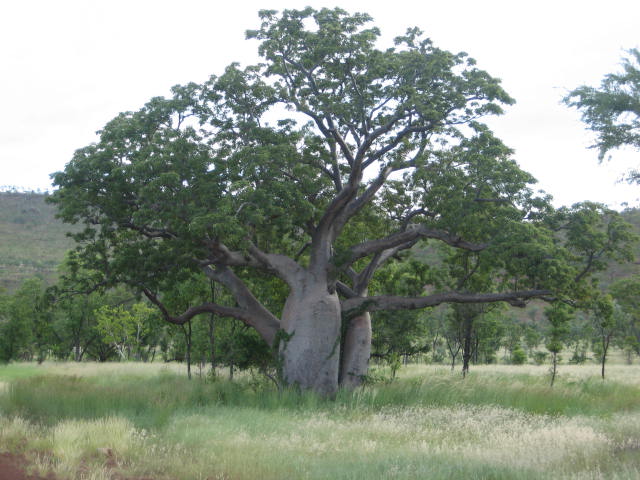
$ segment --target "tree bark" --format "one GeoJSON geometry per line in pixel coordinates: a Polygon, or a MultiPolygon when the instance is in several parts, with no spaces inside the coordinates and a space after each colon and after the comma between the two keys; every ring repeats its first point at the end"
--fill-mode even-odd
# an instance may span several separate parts
{"type": "Polygon", "coordinates": [[[602,352],[601,363],[601,376],[604,381],[605,378],[605,366],[608,348],[609,348],[610,339],[610,335],[605,335],[602,339],[602,348],[603,348],[602,352]]]}
{"type": "MultiPolygon", "coordinates": [[[[215,343],[215,313],[211,312],[209,317],[208,330],[209,338],[211,373],[212,377],[216,375],[215,343]]],[[[216,294],[215,286],[215,282],[211,280],[210,283],[211,303],[216,303],[215,293],[216,294]]]]}
{"type": "Polygon", "coordinates": [[[340,386],[348,389],[352,389],[361,385],[364,378],[367,374],[371,352],[371,340],[372,336],[371,319],[370,313],[366,312],[351,319],[345,332],[344,345],[342,353],[339,382],[340,386]]]}
{"type": "Polygon", "coordinates": [[[283,333],[280,338],[279,349],[281,373],[285,384],[307,390],[312,390],[324,396],[332,395],[337,391],[339,370],[341,313],[340,303],[337,294],[328,292],[325,284],[314,282],[308,278],[293,289],[287,300],[283,312],[281,325],[283,333]]]}
{"type": "Polygon", "coordinates": [[[557,352],[552,352],[552,360],[551,375],[551,379],[550,386],[553,387],[555,381],[557,370],[557,352]]]}
{"type": "Polygon", "coordinates": [[[463,346],[463,355],[462,357],[463,361],[462,374],[464,379],[469,371],[470,361],[472,354],[471,349],[472,345],[472,338],[473,322],[474,318],[471,314],[467,314],[464,319],[463,346]]]}

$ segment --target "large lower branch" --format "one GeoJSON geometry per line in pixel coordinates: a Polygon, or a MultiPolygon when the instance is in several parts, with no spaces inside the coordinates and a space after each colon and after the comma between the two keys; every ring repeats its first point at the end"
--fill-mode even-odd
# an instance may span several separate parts
{"type": "Polygon", "coordinates": [[[514,306],[524,307],[526,300],[551,296],[552,292],[548,290],[529,290],[524,291],[493,293],[465,293],[451,292],[436,294],[420,297],[383,296],[349,298],[342,302],[342,312],[350,316],[366,311],[370,312],[386,310],[401,310],[418,309],[435,306],[444,303],[479,303],[506,302],[514,306]]]}
{"type": "Polygon", "coordinates": [[[146,297],[160,309],[166,321],[180,325],[189,321],[198,314],[207,313],[214,313],[224,316],[235,318],[254,328],[269,345],[273,344],[280,326],[279,319],[260,303],[242,281],[226,266],[215,268],[207,265],[202,268],[207,277],[225,286],[229,291],[238,305],[237,307],[227,307],[212,303],[206,303],[190,308],[180,315],[171,315],[157,295],[147,288],[141,289],[146,297]]]}
{"type": "Polygon", "coordinates": [[[205,303],[188,309],[181,314],[176,316],[172,315],[161,301],[157,295],[147,288],[142,289],[144,294],[160,311],[167,322],[179,325],[185,324],[198,315],[204,313],[214,313],[222,316],[236,318],[248,322],[248,317],[247,312],[239,308],[227,307],[212,303],[205,303]]]}
{"type": "Polygon", "coordinates": [[[303,267],[293,259],[287,256],[279,254],[266,253],[260,250],[257,246],[252,243],[250,243],[249,251],[254,258],[263,264],[264,268],[273,273],[283,280],[290,286],[296,286],[299,282],[303,267]]]}
{"type": "MultiPolygon", "coordinates": [[[[228,289],[240,308],[246,312],[245,316],[249,319],[248,324],[256,329],[261,336],[271,345],[275,339],[276,333],[280,327],[279,319],[272,314],[253,294],[241,279],[228,267],[220,267],[216,268],[206,267],[202,269],[207,277],[223,285],[228,289]]],[[[239,319],[244,321],[244,317],[239,319]]]]}

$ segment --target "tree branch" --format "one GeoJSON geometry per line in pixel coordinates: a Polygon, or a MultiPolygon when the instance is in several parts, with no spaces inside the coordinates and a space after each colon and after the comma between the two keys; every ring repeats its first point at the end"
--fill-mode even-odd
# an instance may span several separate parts
{"type": "Polygon", "coordinates": [[[167,322],[179,325],[185,324],[197,315],[204,313],[215,313],[222,316],[236,318],[244,321],[245,323],[250,324],[249,316],[246,311],[238,308],[227,307],[212,303],[205,303],[201,305],[190,308],[180,315],[176,316],[171,315],[168,310],[158,297],[149,289],[143,286],[142,292],[160,311],[167,322]]]}
{"type": "Polygon", "coordinates": [[[207,277],[225,286],[230,292],[238,304],[246,313],[248,324],[255,328],[262,337],[266,341],[271,345],[275,338],[276,333],[280,327],[280,322],[272,313],[259,302],[241,279],[237,277],[231,269],[227,267],[219,267],[215,269],[209,266],[201,268],[207,277]]]}
{"type": "Polygon", "coordinates": [[[416,225],[411,228],[388,236],[383,238],[364,242],[351,248],[350,256],[342,263],[342,267],[350,266],[356,261],[369,255],[402,245],[409,245],[411,241],[416,241],[421,238],[430,238],[439,240],[451,246],[475,252],[484,250],[489,244],[477,244],[466,241],[460,237],[441,230],[431,229],[423,225],[416,225]]]}
{"type": "Polygon", "coordinates": [[[285,255],[266,253],[260,250],[257,246],[250,242],[249,251],[255,259],[263,265],[267,269],[273,272],[290,286],[295,286],[299,281],[299,275],[303,269],[295,260],[285,255]]]}
{"type": "Polygon", "coordinates": [[[436,294],[420,297],[381,296],[348,298],[342,302],[342,312],[350,317],[365,312],[369,312],[385,310],[395,310],[418,309],[435,306],[444,303],[480,303],[507,302],[513,306],[524,307],[529,299],[546,297],[553,293],[548,290],[529,290],[523,291],[496,293],[464,293],[452,292],[436,294]]]}

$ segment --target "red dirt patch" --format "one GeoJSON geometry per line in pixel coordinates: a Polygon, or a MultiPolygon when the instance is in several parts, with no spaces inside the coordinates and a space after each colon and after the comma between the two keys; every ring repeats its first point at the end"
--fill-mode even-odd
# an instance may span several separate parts
{"type": "MultiPolygon", "coordinates": [[[[5,452],[0,454],[0,480],[58,480],[53,472],[48,472],[45,477],[37,473],[32,474],[28,474],[27,470],[29,466],[29,462],[23,454],[18,454],[5,452]]],[[[150,477],[132,477],[124,475],[118,472],[114,472],[110,475],[112,480],[155,480],[150,477]]],[[[106,463],[106,467],[113,468],[117,465],[108,458],[106,463]]]]}
{"type": "Polygon", "coordinates": [[[53,473],[49,473],[44,477],[37,474],[26,474],[26,467],[29,465],[24,455],[8,453],[0,453],[0,480],[55,480],[56,477],[53,473]]]}

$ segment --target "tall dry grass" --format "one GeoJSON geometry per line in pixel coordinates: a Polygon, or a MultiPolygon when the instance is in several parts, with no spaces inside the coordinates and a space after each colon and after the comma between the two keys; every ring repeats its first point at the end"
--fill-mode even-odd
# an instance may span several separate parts
{"type": "Polygon", "coordinates": [[[493,479],[599,478],[640,479],[640,367],[617,366],[605,383],[584,367],[569,367],[552,390],[542,369],[495,366],[476,368],[465,381],[445,368],[409,366],[397,382],[377,384],[354,392],[342,392],[332,401],[293,391],[277,392],[266,382],[247,376],[237,382],[186,380],[182,375],[155,365],[50,365],[43,367],[44,376],[9,380],[9,387],[0,394],[0,447],[25,450],[42,470],[53,469],[62,478],[75,478],[79,471],[85,478],[106,479],[115,472],[171,479],[282,479],[462,478],[493,479]]]}

